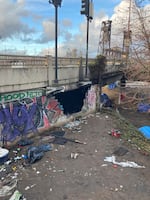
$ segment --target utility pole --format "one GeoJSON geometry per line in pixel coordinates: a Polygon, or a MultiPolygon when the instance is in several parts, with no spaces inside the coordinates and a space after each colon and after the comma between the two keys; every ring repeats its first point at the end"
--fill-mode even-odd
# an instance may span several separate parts
{"type": "Polygon", "coordinates": [[[132,33],[130,29],[131,21],[131,6],[132,0],[130,0],[129,3],[129,12],[128,19],[127,30],[124,31],[123,46],[123,52],[125,52],[126,58],[126,64],[127,64],[129,56],[129,52],[131,41],[131,35],[132,33]]]}
{"type": "Polygon", "coordinates": [[[88,67],[88,50],[89,34],[89,22],[91,22],[93,18],[93,1],[91,0],[81,0],[81,5],[82,3],[81,8],[81,12],[80,10],[81,15],[85,15],[87,18],[87,28],[86,43],[86,64],[85,73],[85,77],[87,77],[88,67]]]}
{"type": "Polygon", "coordinates": [[[58,50],[57,46],[58,32],[57,34],[58,30],[57,32],[58,28],[58,6],[61,7],[61,4],[62,0],[49,0],[49,3],[54,5],[55,9],[55,78],[54,82],[57,83],[58,83],[58,64],[57,60],[58,62],[57,50],[58,50]]]}

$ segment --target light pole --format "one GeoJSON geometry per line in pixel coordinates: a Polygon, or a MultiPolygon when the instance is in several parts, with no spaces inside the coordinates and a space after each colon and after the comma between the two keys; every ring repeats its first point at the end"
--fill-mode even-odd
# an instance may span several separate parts
{"type": "Polygon", "coordinates": [[[57,35],[58,30],[57,32],[58,28],[58,6],[61,7],[61,4],[62,0],[49,0],[49,3],[54,5],[55,9],[55,78],[54,82],[57,83],[58,83],[58,64],[57,59],[58,61],[57,56],[58,58],[57,53],[57,41],[58,35],[57,37],[58,33],[57,35]]]}

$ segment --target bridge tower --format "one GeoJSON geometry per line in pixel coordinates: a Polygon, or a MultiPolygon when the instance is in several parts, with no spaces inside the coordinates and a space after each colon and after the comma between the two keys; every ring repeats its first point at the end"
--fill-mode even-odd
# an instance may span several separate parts
{"type": "Polygon", "coordinates": [[[100,32],[99,42],[98,47],[98,52],[96,53],[100,54],[101,53],[102,55],[106,55],[107,52],[105,52],[110,50],[111,38],[111,25],[112,21],[110,20],[106,20],[108,21],[102,21],[100,32]]]}

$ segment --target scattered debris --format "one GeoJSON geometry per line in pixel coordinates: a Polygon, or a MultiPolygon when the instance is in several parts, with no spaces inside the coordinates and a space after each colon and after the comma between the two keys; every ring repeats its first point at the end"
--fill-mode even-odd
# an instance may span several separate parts
{"type": "Polygon", "coordinates": [[[36,184],[34,184],[30,186],[26,186],[25,189],[26,191],[36,186],[36,184]]]}
{"type": "Polygon", "coordinates": [[[107,94],[103,93],[102,93],[100,97],[101,105],[101,107],[112,107],[112,102],[108,96],[107,94]]]}
{"type": "Polygon", "coordinates": [[[75,120],[75,121],[67,123],[64,127],[67,128],[71,130],[76,127],[80,125],[81,121],[79,120],[75,120]]]}
{"type": "Polygon", "coordinates": [[[17,186],[17,181],[18,180],[14,179],[7,185],[5,185],[1,187],[0,192],[0,197],[8,196],[12,194],[12,190],[17,186]]]}
{"type": "Polygon", "coordinates": [[[121,136],[121,132],[118,130],[112,129],[112,130],[108,132],[108,134],[113,136],[117,138],[119,138],[121,136]]]}
{"type": "Polygon", "coordinates": [[[114,164],[124,167],[139,168],[145,168],[145,166],[141,166],[134,162],[130,161],[122,162],[118,162],[116,161],[116,157],[115,156],[111,156],[109,157],[105,157],[104,161],[113,163],[114,164]]]}
{"type": "Polygon", "coordinates": [[[52,148],[50,144],[45,144],[37,146],[32,146],[28,148],[27,155],[27,159],[30,164],[34,163],[35,162],[38,160],[39,160],[44,156],[44,152],[52,150],[52,148]]]}
{"type": "Polygon", "coordinates": [[[63,137],[55,137],[54,141],[53,142],[54,144],[63,145],[67,143],[67,139],[63,137]]]}
{"type": "Polygon", "coordinates": [[[77,153],[71,153],[71,159],[78,159],[76,158],[80,155],[77,153]]]}
{"type": "Polygon", "coordinates": [[[107,167],[109,165],[105,164],[102,164],[101,167],[107,167]]]}
{"type": "Polygon", "coordinates": [[[54,145],[55,144],[63,145],[68,142],[72,142],[82,144],[87,144],[84,142],[80,141],[76,139],[74,139],[63,137],[65,135],[65,131],[55,131],[50,134],[56,138],[53,140],[54,145]]]}
{"type": "Polygon", "coordinates": [[[8,150],[4,148],[1,148],[0,146],[0,164],[2,164],[8,160],[8,158],[9,150],[8,150]]]}
{"type": "Polygon", "coordinates": [[[10,198],[9,200],[23,200],[23,196],[17,189],[10,198]]]}

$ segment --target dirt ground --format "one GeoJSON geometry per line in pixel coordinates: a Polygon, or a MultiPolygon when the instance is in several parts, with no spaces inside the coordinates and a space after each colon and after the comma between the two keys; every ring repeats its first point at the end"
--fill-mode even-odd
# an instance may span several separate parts
{"type": "MultiPolygon", "coordinates": [[[[19,160],[10,164],[5,172],[1,172],[1,180],[5,179],[6,180],[10,179],[14,181],[15,177],[18,181],[16,189],[18,189],[24,196],[28,200],[87,200],[150,200],[150,158],[140,153],[140,152],[129,145],[120,138],[115,137],[109,134],[111,130],[116,128],[114,118],[108,114],[104,113],[97,113],[86,117],[81,120],[81,123],[70,130],[64,127],[63,128],[66,138],[74,138],[86,143],[87,144],[80,144],[72,142],[68,142],[63,145],[51,144],[53,148],[52,151],[45,152],[44,156],[41,160],[29,165],[24,165],[24,160],[19,160]],[[115,150],[120,147],[122,147],[128,151],[123,155],[116,155],[116,161],[121,162],[132,161],[141,166],[145,166],[145,168],[136,168],[124,167],[104,161],[105,157],[113,155],[115,150]]],[[[10,156],[21,156],[28,147],[24,147],[16,154],[12,151],[10,156]]],[[[34,145],[41,144],[41,137],[34,138],[34,145]]],[[[0,197],[3,200],[8,200],[10,196],[0,197]]],[[[137,122],[141,121],[139,117],[136,121],[137,122]]],[[[131,118],[136,126],[135,120],[131,118]]],[[[130,113],[124,113],[124,116],[128,114],[130,113]]],[[[137,125],[141,127],[142,123],[137,125]]]]}

